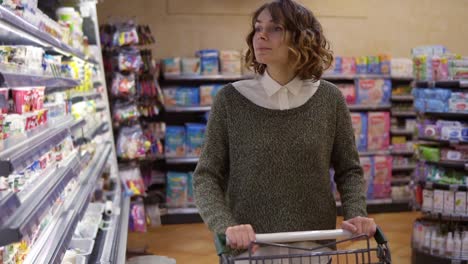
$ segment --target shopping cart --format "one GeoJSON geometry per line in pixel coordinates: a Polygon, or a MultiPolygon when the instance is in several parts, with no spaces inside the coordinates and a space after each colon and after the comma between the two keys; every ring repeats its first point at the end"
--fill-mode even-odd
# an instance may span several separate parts
{"type": "Polygon", "coordinates": [[[376,247],[371,247],[371,241],[366,235],[352,236],[350,232],[340,229],[335,230],[313,231],[266,234],[256,234],[256,241],[251,243],[248,252],[248,256],[235,257],[228,255],[229,249],[226,245],[226,235],[219,235],[215,238],[215,242],[218,254],[220,258],[220,264],[236,264],[240,263],[257,264],[311,264],[315,263],[322,264],[336,263],[391,264],[391,256],[387,241],[381,229],[377,228],[374,238],[376,242],[376,247]],[[252,253],[252,249],[254,245],[258,245],[262,247],[266,246],[278,248],[278,252],[282,252],[281,249],[293,250],[294,254],[264,255],[259,256],[252,253]],[[280,243],[292,243],[302,241],[317,241],[320,240],[332,240],[337,241],[312,248],[297,247],[280,243]],[[361,240],[363,244],[368,245],[363,248],[355,249],[338,249],[341,243],[352,242],[357,240],[361,240]]]}

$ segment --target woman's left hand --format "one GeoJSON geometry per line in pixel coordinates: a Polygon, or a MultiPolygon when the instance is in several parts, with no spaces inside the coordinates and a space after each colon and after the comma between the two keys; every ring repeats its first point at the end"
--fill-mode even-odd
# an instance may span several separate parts
{"type": "Polygon", "coordinates": [[[353,235],[360,235],[364,234],[371,238],[373,237],[376,231],[377,226],[375,223],[374,219],[365,217],[361,217],[359,216],[354,218],[353,218],[343,222],[341,226],[344,230],[350,231],[353,235]]]}

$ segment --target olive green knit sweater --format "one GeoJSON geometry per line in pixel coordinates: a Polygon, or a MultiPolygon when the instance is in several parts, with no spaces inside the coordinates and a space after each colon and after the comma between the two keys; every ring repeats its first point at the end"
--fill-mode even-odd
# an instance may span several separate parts
{"type": "Polygon", "coordinates": [[[310,230],[334,229],[336,224],[336,205],[331,189],[329,169],[332,165],[335,170],[335,178],[342,201],[344,215],[346,219],[366,215],[364,180],[354,139],[354,134],[348,109],[344,99],[339,90],[331,83],[322,80],[318,90],[304,105],[290,110],[272,110],[260,107],[241,95],[231,84],[219,91],[213,106],[207,128],[206,138],[201,157],[194,174],[194,193],[197,206],[202,217],[212,231],[216,233],[224,233],[227,227],[240,224],[251,224],[257,233],[284,232],[310,230]]]}

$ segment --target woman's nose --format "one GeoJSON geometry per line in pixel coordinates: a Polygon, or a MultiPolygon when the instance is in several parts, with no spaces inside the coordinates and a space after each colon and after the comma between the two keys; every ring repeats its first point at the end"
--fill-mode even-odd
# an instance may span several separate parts
{"type": "Polygon", "coordinates": [[[263,40],[267,40],[268,38],[268,32],[267,34],[266,30],[260,30],[262,31],[258,31],[258,38],[263,40]]]}

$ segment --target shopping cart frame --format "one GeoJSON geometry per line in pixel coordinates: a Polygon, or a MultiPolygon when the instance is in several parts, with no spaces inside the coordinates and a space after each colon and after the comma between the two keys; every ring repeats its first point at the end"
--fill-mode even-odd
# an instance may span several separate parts
{"type": "Polygon", "coordinates": [[[256,234],[256,240],[250,244],[248,249],[249,255],[246,257],[237,257],[229,255],[230,250],[227,245],[226,235],[217,235],[215,238],[215,243],[220,262],[220,264],[234,264],[239,261],[247,261],[252,264],[263,263],[269,263],[275,260],[299,259],[303,263],[308,263],[301,260],[312,260],[312,258],[318,259],[320,263],[322,257],[326,262],[325,263],[331,263],[331,257],[335,256],[338,258],[341,256],[346,256],[346,263],[348,263],[348,256],[353,256],[357,263],[362,263],[391,264],[391,255],[387,240],[382,230],[378,226],[374,238],[377,244],[376,248],[371,248],[369,236],[365,235],[352,236],[350,232],[341,229],[316,231],[295,232],[267,234],[256,234]],[[263,246],[270,246],[304,251],[304,253],[281,255],[254,256],[252,249],[254,245],[263,246]],[[336,244],[357,240],[362,239],[367,240],[367,248],[348,250],[319,251],[325,249],[336,248],[336,244]],[[279,243],[288,243],[306,241],[329,240],[335,240],[342,239],[337,241],[311,248],[306,248],[296,247],[279,243]],[[375,253],[379,262],[371,262],[371,253],[375,253]]]}

